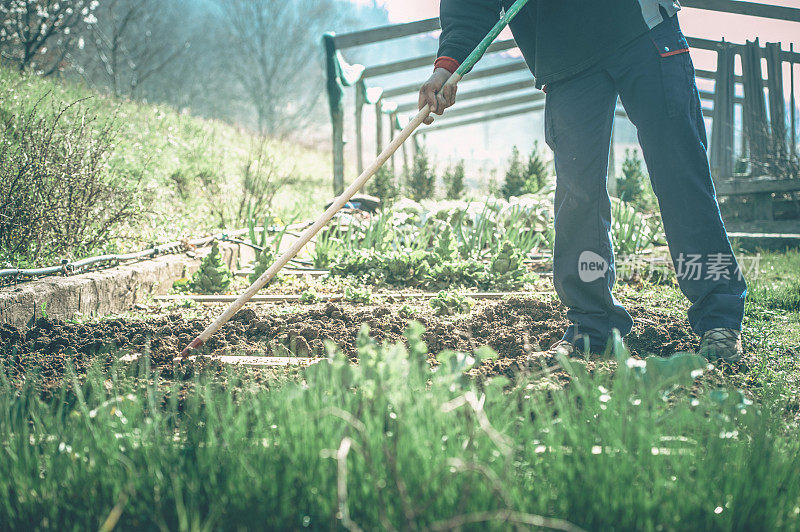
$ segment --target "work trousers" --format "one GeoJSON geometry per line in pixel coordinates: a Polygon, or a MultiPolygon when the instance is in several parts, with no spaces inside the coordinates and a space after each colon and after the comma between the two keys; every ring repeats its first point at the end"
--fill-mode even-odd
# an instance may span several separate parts
{"type": "Polygon", "coordinates": [[[624,336],[632,330],[632,317],[611,293],[616,279],[611,234],[611,204],[607,189],[609,151],[618,96],[637,131],[645,162],[660,209],[663,224],[680,288],[692,304],[687,314],[692,328],[699,335],[712,328],[724,327],[741,330],[746,285],[726,234],[707,160],[707,138],[692,61],[676,14],[581,74],[546,86],[545,138],[554,153],[557,178],[555,211],[554,284],[571,324],[563,338],[581,348],[603,351],[614,328],[624,336]]]}

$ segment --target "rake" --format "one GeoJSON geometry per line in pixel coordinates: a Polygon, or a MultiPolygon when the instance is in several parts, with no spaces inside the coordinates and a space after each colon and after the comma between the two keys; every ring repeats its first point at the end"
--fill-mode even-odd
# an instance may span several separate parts
{"type": "MultiPolygon", "coordinates": [[[[186,359],[194,349],[198,349],[226,323],[262,288],[269,283],[282,268],[301,251],[301,250],[365,184],[375,174],[423,122],[431,114],[431,107],[426,104],[399,134],[343,193],[339,196],[317,220],[301,234],[299,239],[210,325],[187,346],[183,349],[178,360],[186,359]]],[[[498,22],[446,82],[445,86],[456,85],[484,54],[490,45],[526,4],[529,0],[517,0],[503,15],[498,22]]]]}

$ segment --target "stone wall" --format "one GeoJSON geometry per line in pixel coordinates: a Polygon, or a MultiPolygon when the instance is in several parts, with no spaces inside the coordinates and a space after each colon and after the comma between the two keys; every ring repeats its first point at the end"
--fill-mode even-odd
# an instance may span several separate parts
{"type": "MultiPolygon", "coordinates": [[[[43,315],[42,308],[49,317],[65,320],[75,318],[124,312],[132,309],[135,304],[143,301],[149,296],[168,293],[174,280],[189,276],[198,269],[201,259],[211,248],[199,249],[197,258],[184,254],[165,255],[153,259],[68,277],[55,276],[45,277],[32,281],[0,288],[0,324],[8,324],[18,327],[24,327],[43,315]]],[[[233,269],[239,256],[239,245],[222,245],[221,250],[228,265],[233,269]]]]}

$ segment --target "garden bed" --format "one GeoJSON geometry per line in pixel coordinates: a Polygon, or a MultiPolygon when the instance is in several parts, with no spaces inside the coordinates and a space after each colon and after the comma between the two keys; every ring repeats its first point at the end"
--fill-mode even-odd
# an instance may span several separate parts
{"type": "MultiPolygon", "coordinates": [[[[362,327],[369,327],[370,335],[379,342],[401,342],[411,320],[421,322],[426,330],[424,338],[432,355],[448,349],[468,353],[482,346],[489,346],[499,354],[498,358],[484,363],[475,373],[488,376],[501,374],[511,377],[524,366],[529,355],[534,356],[536,368],[541,363],[550,366],[556,362],[543,353],[560,338],[568,324],[563,306],[549,297],[533,298],[510,297],[499,301],[478,301],[470,314],[458,317],[435,316],[424,304],[411,305],[402,302],[361,305],[344,302],[315,304],[307,307],[261,306],[243,309],[206,344],[204,352],[211,355],[297,356],[325,356],[325,341],[334,342],[353,361],[357,360],[357,338],[362,327]]],[[[220,310],[217,305],[166,313],[155,310],[136,318],[116,318],[81,324],[41,318],[27,331],[4,325],[0,329],[0,350],[6,354],[4,362],[11,365],[18,375],[39,366],[42,376],[56,384],[62,377],[69,360],[73,360],[80,371],[85,370],[98,357],[109,362],[123,355],[144,354],[166,374],[172,374],[174,357],[195,337],[220,310]]],[[[629,309],[636,320],[635,329],[625,341],[634,355],[649,354],[666,355],[695,348],[696,342],[686,322],[642,305],[634,305],[629,309]]]]}

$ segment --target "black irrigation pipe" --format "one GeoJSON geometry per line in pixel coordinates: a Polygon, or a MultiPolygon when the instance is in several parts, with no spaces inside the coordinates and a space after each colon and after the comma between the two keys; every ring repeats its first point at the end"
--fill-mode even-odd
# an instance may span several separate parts
{"type": "MultiPolygon", "coordinates": [[[[0,269],[0,284],[16,284],[20,282],[30,281],[34,278],[60,274],[66,276],[74,274],[90,266],[106,263],[105,267],[110,267],[121,262],[135,261],[153,258],[159,255],[174,253],[208,245],[214,240],[229,241],[250,245],[243,241],[237,241],[231,238],[246,234],[250,229],[241,229],[229,232],[223,232],[210,236],[187,241],[175,241],[155,246],[142,251],[126,254],[110,254],[82,259],[77,261],[69,261],[64,258],[58,266],[28,269],[12,268],[0,269]]],[[[257,227],[253,230],[260,232],[265,230],[272,233],[282,231],[283,227],[257,227]]],[[[301,228],[304,224],[293,224],[291,228],[301,228]]]]}

